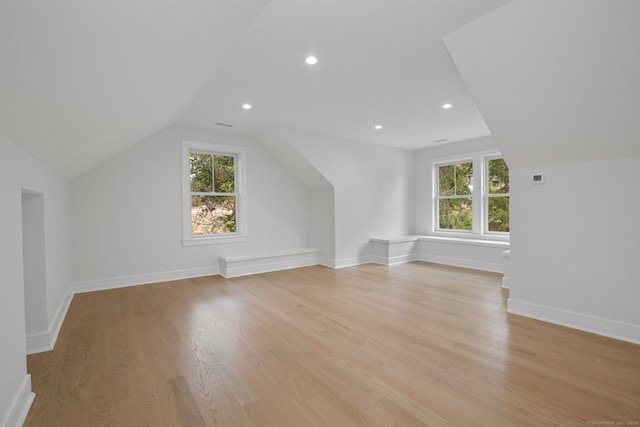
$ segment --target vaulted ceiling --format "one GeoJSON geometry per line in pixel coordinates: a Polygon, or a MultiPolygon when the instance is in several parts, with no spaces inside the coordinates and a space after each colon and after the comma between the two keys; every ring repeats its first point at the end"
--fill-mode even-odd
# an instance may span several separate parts
{"type": "Polygon", "coordinates": [[[272,0],[229,52],[203,90],[178,120],[185,124],[212,127],[217,122],[227,123],[247,131],[260,132],[262,128],[274,126],[407,148],[425,147],[443,139],[453,141],[489,134],[488,130],[449,57],[441,37],[500,5],[506,0],[348,0],[272,0]],[[308,55],[315,55],[319,62],[311,67],[303,62],[308,55]],[[247,102],[254,108],[244,112],[240,106],[247,102]],[[454,106],[447,111],[441,107],[449,102],[454,106]],[[378,123],[383,129],[373,129],[378,123]]]}
{"type": "Polygon", "coordinates": [[[274,128],[286,128],[408,148],[424,147],[443,139],[454,141],[490,133],[455,69],[442,42],[442,36],[500,6],[508,0],[241,0],[113,0],[106,2],[79,0],[2,0],[0,8],[0,131],[50,167],[69,177],[77,176],[173,122],[215,128],[217,123],[231,124],[239,132],[258,133],[274,128]],[[309,53],[320,60],[313,68],[303,63],[309,53]],[[253,104],[251,111],[240,108],[246,102],[253,104]],[[453,103],[452,109],[442,110],[443,103],[453,103]]]}
{"type": "Polygon", "coordinates": [[[287,129],[406,148],[422,147],[492,134],[512,167],[640,155],[638,107],[640,96],[640,2],[636,0],[283,0],[112,0],[105,2],[78,0],[1,0],[0,9],[0,131],[39,160],[68,177],[77,176],[167,126],[175,123],[261,135],[267,141],[274,130],[287,129]],[[310,67],[304,61],[309,54],[317,57],[318,63],[310,67]]]}
{"type": "Polygon", "coordinates": [[[208,80],[234,41],[244,32],[266,4],[266,0],[153,0],[120,0],[98,1],[76,0],[1,0],[0,8],[0,132],[20,145],[33,156],[66,176],[75,176],[93,167],[175,121],[208,80]]]}

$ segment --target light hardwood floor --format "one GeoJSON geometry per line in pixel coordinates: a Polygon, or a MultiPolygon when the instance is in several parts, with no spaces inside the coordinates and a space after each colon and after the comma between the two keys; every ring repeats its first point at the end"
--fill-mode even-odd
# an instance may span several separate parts
{"type": "Polygon", "coordinates": [[[370,265],[334,270],[318,266],[226,280],[216,276],[75,295],[54,350],[27,358],[36,397],[26,422],[26,426],[347,426],[352,425],[443,426],[640,425],[640,346],[609,339],[505,313],[507,293],[499,288],[499,275],[414,262],[392,267],[370,265]]]}

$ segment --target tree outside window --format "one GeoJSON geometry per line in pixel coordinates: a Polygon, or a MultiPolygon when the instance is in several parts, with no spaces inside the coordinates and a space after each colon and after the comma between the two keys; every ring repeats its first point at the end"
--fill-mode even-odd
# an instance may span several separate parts
{"type": "Polygon", "coordinates": [[[465,162],[438,166],[438,207],[439,219],[438,223],[440,229],[463,230],[472,230],[472,202],[473,180],[473,162],[465,162]]]}
{"type": "Polygon", "coordinates": [[[477,153],[466,159],[445,161],[433,163],[434,189],[434,203],[433,210],[435,217],[433,232],[451,233],[456,232],[471,235],[483,237],[491,235],[495,238],[502,239],[508,236],[510,229],[509,204],[509,169],[504,159],[493,153],[477,153]]]}
{"type": "Polygon", "coordinates": [[[182,141],[182,187],[183,191],[182,204],[183,217],[182,226],[182,242],[184,246],[221,244],[241,242],[246,242],[248,238],[247,215],[246,179],[247,151],[245,147],[207,142],[182,141]]]}
{"type": "Polygon", "coordinates": [[[487,206],[487,230],[491,232],[510,232],[509,211],[509,169],[504,159],[500,158],[487,160],[488,168],[487,196],[488,201],[487,206]]]}
{"type": "Polygon", "coordinates": [[[224,154],[189,152],[190,174],[191,204],[191,226],[193,235],[206,235],[226,233],[234,233],[236,229],[235,160],[235,156],[224,154]]]}

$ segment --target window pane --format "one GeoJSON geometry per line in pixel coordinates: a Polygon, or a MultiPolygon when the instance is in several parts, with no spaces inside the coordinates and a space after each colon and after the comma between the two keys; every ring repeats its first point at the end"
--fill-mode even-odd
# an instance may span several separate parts
{"type": "Polygon", "coordinates": [[[439,200],[439,228],[441,229],[472,230],[472,202],[471,198],[459,198],[457,199],[449,199],[439,200]]]}
{"type": "Polygon", "coordinates": [[[450,196],[455,195],[455,167],[456,166],[452,165],[439,166],[439,196],[450,196]]]}
{"type": "Polygon", "coordinates": [[[235,158],[232,156],[228,156],[216,155],[214,158],[214,191],[221,193],[234,193],[234,178],[235,158]]]}
{"type": "Polygon", "coordinates": [[[509,171],[508,167],[503,159],[493,159],[488,161],[489,177],[488,187],[489,191],[489,194],[509,194],[509,171]]]}
{"type": "Polygon", "coordinates": [[[235,196],[192,196],[192,206],[191,210],[192,226],[192,235],[201,235],[227,233],[231,233],[236,231],[236,209],[235,196]]]}
{"type": "Polygon", "coordinates": [[[473,162],[468,162],[466,163],[459,163],[455,165],[456,171],[456,195],[471,195],[473,187],[473,162]]]}
{"type": "Polygon", "coordinates": [[[488,230],[496,232],[510,232],[509,215],[509,197],[507,196],[488,197],[488,230]]]}
{"type": "Polygon", "coordinates": [[[190,186],[192,192],[213,192],[212,167],[212,154],[190,153],[190,186]]]}

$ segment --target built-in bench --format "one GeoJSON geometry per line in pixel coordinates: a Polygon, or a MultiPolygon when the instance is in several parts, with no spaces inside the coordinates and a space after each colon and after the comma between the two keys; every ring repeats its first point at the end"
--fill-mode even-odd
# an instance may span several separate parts
{"type": "Polygon", "coordinates": [[[384,265],[391,265],[413,261],[423,261],[501,273],[505,273],[505,255],[502,253],[509,249],[509,242],[434,236],[401,236],[388,238],[375,237],[370,239],[372,261],[384,265]]]}
{"type": "Polygon", "coordinates": [[[504,250],[503,253],[504,263],[502,283],[502,288],[506,289],[510,289],[510,250],[504,250]]]}
{"type": "MultiPolygon", "coordinates": [[[[509,288],[509,242],[432,236],[400,236],[398,237],[375,237],[370,239],[371,254],[368,258],[372,262],[384,265],[392,265],[415,261],[422,261],[500,273],[504,274],[502,284],[503,288],[509,288]]],[[[320,264],[320,250],[311,248],[304,248],[272,254],[268,253],[237,256],[222,256],[218,258],[219,272],[223,277],[228,278],[308,266],[320,264]]]]}
{"type": "Polygon", "coordinates": [[[372,251],[372,261],[379,264],[386,265],[393,265],[418,260],[418,256],[417,245],[419,240],[419,236],[401,236],[403,237],[385,238],[379,238],[375,237],[370,239],[372,251]]]}
{"type": "Polygon", "coordinates": [[[262,254],[238,256],[219,256],[219,267],[220,273],[223,277],[228,278],[268,272],[308,266],[319,264],[319,250],[315,249],[306,248],[283,252],[276,254],[262,254]]]}

